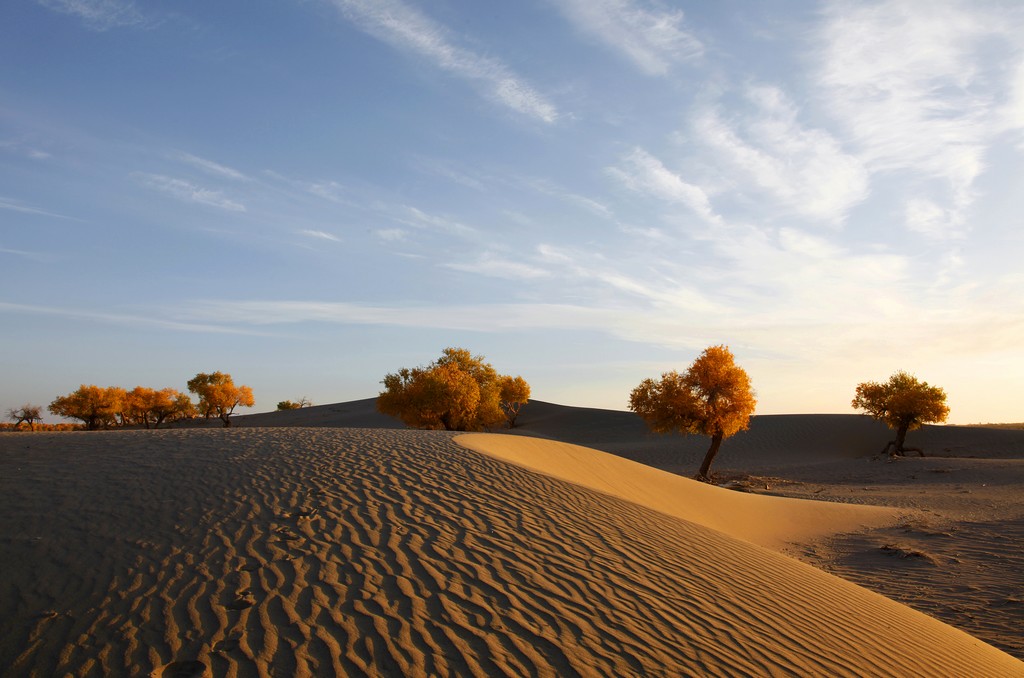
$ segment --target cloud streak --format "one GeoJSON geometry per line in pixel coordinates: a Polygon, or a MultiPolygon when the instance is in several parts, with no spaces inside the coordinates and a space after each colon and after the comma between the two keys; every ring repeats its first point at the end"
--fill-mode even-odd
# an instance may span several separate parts
{"type": "Polygon", "coordinates": [[[84,221],[81,219],[33,207],[27,206],[18,201],[7,198],[0,197],[0,209],[24,213],[76,221],[84,221]]]}
{"type": "Polygon", "coordinates": [[[175,157],[179,160],[199,168],[207,173],[217,177],[241,181],[250,181],[249,177],[235,169],[220,164],[185,152],[179,152],[175,157]]]}
{"type": "Polygon", "coordinates": [[[157,174],[137,173],[133,177],[141,184],[172,196],[181,201],[205,205],[232,212],[243,212],[247,210],[244,205],[228,198],[220,191],[205,188],[184,180],[157,174]]]}
{"type": "Polygon", "coordinates": [[[105,31],[113,28],[141,26],[146,24],[146,19],[133,3],[129,0],[36,0],[39,4],[49,9],[80,18],[85,26],[95,31],[105,31]]]}
{"type": "Polygon", "coordinates": [[[556,106],[499,60],[458,45],[448,29],[400,0],[331,0],[345,17],[367,33],[402,50],[427,58],[437,68],[477,84],[489,98],[521,114],[549,124],[556,122],[559,116],[556,106]]]}
{"type": "Polygon", "coordinates": [[[684,15],[681,10],[663,11],[652,7],[652,3],[645,3],[634,0],[564,0],[554,3],[572,24],[582,33],[593,36],[627,58],[646,74],[658,76],[667,74],[673,65],[698,59],[705,53],[702,43],[683,26],[684,15]]]}

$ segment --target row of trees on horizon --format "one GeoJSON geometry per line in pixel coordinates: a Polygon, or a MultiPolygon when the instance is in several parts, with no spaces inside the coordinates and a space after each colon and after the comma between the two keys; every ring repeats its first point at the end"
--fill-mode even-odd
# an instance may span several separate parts
{"type": "MultiPolygon", "coordinates": [[[[521,408],[530,398],[530,385],[520,376],[500,375],[485,358],[466,349],[449,347],[431,364],[386,374],[376,408],[414,428],[465,431],[479,431],[503,425],[513,428],[521,408]]],[[[725,439],[748,428],[757,403],[749,375],[737,364],[727,345],[710,346],[683,372],[664,372],[659,380],[647,378],[631,391],[628,405],[656,432],[706,435],[712,441],[696,477],[707,481],[711,465],[725,439]]],[[[250,386],[236,386],[228,373],[199,373],[187,383],[188,391],[199,397],[196,405],[188,395],[170,388],[156,390],[140,386],[128,391],[122,388],[83,385],[70,394],[56,398],[47,409],[55,415],[80,420],[88,430],[121,426],[156,428],[165,423],[202,416],[220,418],[227,427],[236,407],[253,407],[254,399],[250,386]]],[[[883,452],[894,456],[921,449],[905,447],[907,433],[927,423],[945,422],[949,412],[944,390],[921,381],[907,372],[898,371],[886,382],[864,382],[857,385],[852,405],[897,431],[895,440],[889,441],[883,452]]],[[[41,417],[41,407],[28,405],[8,413],[11,418],[32,427],[41,417]]],[[[278,402],[278,410],[298,409],[312,404],[304,398],[297,402],[278,402]]]]}
{"type": "MultiPolygon", "coordinates": [[[[520,377],[501,376],[482,356],[473,356],[467,349],[447,348],[439,359],[423,367],[405,368],[386,376],[377,403],[379,412],[400,418],[406,425],[417,428],[472,431],[486,429],[504,421],[511,427],[530,394],[529,385],[520,377]]],[[[645,378],[630,394],[629,406],[654,432],[708,435],[712,440],[696,478],[706,481],[710,479],[710,468],[724,440],[747,428],[757,403],[748,373],[737,365],[727,345],[710,346],[682,373],[674,371],[664,373],[659,380],[645,378]]],[[[857,385],[852,405],[896,430],[896,440],[889,441],[882,453],[901,456],[910,451],[924,452],[904,446],[907,433],[926,424],[945,421],[949,411],[944,390],[921,381],[901,370],[884,383],[866,382],[857,385]]]]}
{"type": "MultiPolygon", "coordinates": [[[[155,389],[138,385],[130,390],[115,386],[103,387],[83,384],[71,393],[55,398],[48,407],[50,413],[64,418],[78,420],[87,431],[119,427],[131,427],[158,428],[162,425],[202,416],[206,418],[217,417],[230,427],[230,417],[237,407],[253,407],[254,397],[250,386],[235,385],[230,374],[219,372],[198,374],[187,382],[187,390],[198,397],[198,403],[194,403],[188,394],[172,388],[155,389]]],[[[33,431],[42,417],[42,406],[26,404],[19,408],[8,410],[8,417],[15,422],[14,428],[19,428],[23,422],[33,431]]],[[[46,428],[60,430],[63,426],[57,425],[46,428]]]]}

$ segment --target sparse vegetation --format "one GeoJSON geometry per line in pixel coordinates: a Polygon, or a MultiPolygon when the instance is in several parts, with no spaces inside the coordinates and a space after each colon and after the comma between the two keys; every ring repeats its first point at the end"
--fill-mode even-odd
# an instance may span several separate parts
{"type": "Polygon", "coordinates": [[[286,400],[278,402],[277,407],[277,411],[283,411],[299,409],[312,406],[313,404],[308,398],[304,397],[297,401],[286,400]]]}
{"type": "Polygon", "coordinates": [[[15,422],[14,429],[19,429],[22,423],[26,423],[30,431],[35,430],[35,423],[42,420],[42,407],[37,405],[25,404],[18,408],[10,408],[7,413],[9,419],[15,422]]]}

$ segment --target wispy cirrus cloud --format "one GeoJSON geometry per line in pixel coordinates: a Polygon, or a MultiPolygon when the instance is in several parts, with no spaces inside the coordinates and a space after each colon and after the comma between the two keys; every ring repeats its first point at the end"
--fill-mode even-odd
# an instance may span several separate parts
{"type": "Polygon", "coordinates": [[[311,238],[336,242],[341,242],[340,238],[330,233],[320,230],[304,229],[298,232],[303,235],[311,238]]]}
{"type": "Polygon", "coordinates": [[[680,9],[667,10],[657,3],[634,0],[563,0],[555,4],[576,28],[586,34],[593,36],[624,55],[648,75],[665,75],[675,63],[694,60],[702,56],[704,49],[700,40],[684,27],[684,14],[680,9]]]}
{"type": "Polygon", "coordinates": [[[694,138],[713,153],[714,162],[730,177],[738,172],[754,185],[745,184],[742,189],[766,192],[787,210],[815,220],[836,224],[842,223],[851,208],[868,196],[868,173],[860,160],[844,150],[837,139],[826,131],[801,124],[797,108],[779,88],[766,86],[751,86],[743,93],[752,106],[747,114],[725,117],[712,107],[695,115],[693,120],[694,138]]]}
{"type": "Polygon", "coordinates": [[[0,197],[0,209],[24,213],[51,217],[68,220],[79,221],[84,221],[77,218],[30,206],[24,204],[20,201],[8,198],[0,197]]]}
{"type": "Polygon", "coordinates": [[[102,31],[122,27],[144,26],[148,21],[131,0],[35,0],[41,5],[55,11],[77,17],[82,20],[84,25],[93,30],[102,31]]]}
{"type": "Polygon", "coordinates": [[[205,322],[200,323],[137,315],[46,306],[12,303],[0,301],[0,313],[11,313],[53,316],[76,320],[92,321],[141,328],[152,328],[191,332],[226,334],[242,334],[253,335],[262,333],[255,330],[205,322]]]}
{"type": "Polygon", "coordinates": [[[1014,93],[1023,57],[1018,38],[1024,30],[1024,9],[997,4],[948,1],[929,3],[926,11],[913,3],[889,1],[871,3],[833,2],[825,9],[816,38],[816,84],[827,107],[846,129],[866,166],[874,172],[910,172],[918,179],[905,214],[912,229],[933,234],[961,235],[966,211],[975,200],[974,182],[985,169],[985,153],[1007,129],[1024,130],[1024,117],[1012,115],[1014,93]],[[939,187],[927,187],[927,180],[939,180],[939,187]]]}
{"type": "Polygon", "coordinates": [[[493,252],[485,252],[474,261],[456,262],[444,264],[445,268],[492,277],[514,280],[526,280],[551,277],[551,273],[546,269],[527,263],[512,260],[493,252]]]}
{"type": "Polygon", "coordinates": [[[660,160],[641,148],[637,148],[625,155],[618,166],[610,167],[606,170],[609,175],[630,190],[666,201],[685,205],[706,220],[717,223],[720,219],[711,206],[710,200],[704,189],[697,185],[686,181],[666,167],[660,160]]]}
{"type": "Polygon", "coordinates": [[[241,181],[248,181],[251,179],[241,172],[232,168],[213,161],[184,152],[179,152],[174,156],[177,159],[200,169],[207,173],[217,177],[241,181]]]}
{"type": "Polygon", "coordinates": [[[182,201],[206,205],[233,212],[246,212],[245,206],[224,196],[223,192],[202,187],[188,181],[163,175],[144,173],[136,173],[131,175],[142,185],[155,189],[172,196],[182,201]]]}
{"type": "Polygon", "coordinates": [[[438,68],[479,85],[489,98],[522,114],[549,124],[558,120],[559,113],[555,105],[498,59],[478,53],[458,44],[452,32],[417,9],[399,0],[331,0],[344,16],[366,32],[398,48],[427,58],[438,68]]]}

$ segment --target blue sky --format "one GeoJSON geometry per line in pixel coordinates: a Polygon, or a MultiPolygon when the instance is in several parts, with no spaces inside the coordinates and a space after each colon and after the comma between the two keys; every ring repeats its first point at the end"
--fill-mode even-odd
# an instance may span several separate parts
{"type": "Polygon", "coordinates": [[[22,0],[0,4],[0,408],[47,403],[83,383],[179,388],[196,372],[222,370],[254,388],[259,412],[304,395],[320,405],[376,395],[385,373],[434,360],[447,345],[483,353],[500,372],[526,377],[536,399],[625,410],[630,390],[644,378],[687,366],[705,346],[727,343],[756,385],[760,413],[849,412],[855,385],[903,369],[946,389],[955,423],[1024,420],[1024,277],[1022,232],[1024,120],[1024,5],[1014,2],[658,2],[646,0],[525,0],[518,2],[359,0],[202,1],[22,0]]]}

